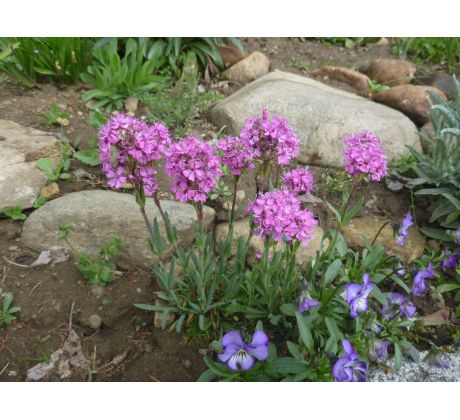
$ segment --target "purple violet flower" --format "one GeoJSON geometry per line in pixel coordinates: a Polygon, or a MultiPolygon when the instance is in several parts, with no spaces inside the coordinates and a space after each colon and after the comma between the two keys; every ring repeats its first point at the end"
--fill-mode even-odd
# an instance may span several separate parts
{"type": "Polygon", "coordinates": [[[293,130],[284,118],[276,116],[269,120],[268,115],[268,109],[264,108],[262,112],[262,119],[257,116],[253,116],[247,119],[241,131],[240,136],[243,143],[255,158],[263,161],[276,160],[279,165],[289,165],[291,161],[297,157],[299,153],[299,140],[293,130]]]}
{"type": "Polygon", "coordinates": [[[377,340],[373,342],[373,347],[370,352],[370,356],[371,360],[379,362],[381,362],[385,361],[388,357],[388,349],[392,343],[388,340],[377,340]]]}
{"type": "Polygon", "coordinates": [[[416,296],[421,296],[426,292],[427,288],[425,280],[433,278],[436,273],[431,262],[430,262],[427,269],[421,270],[417,273],[414,279],[412,287],[412,293],[416,296]]]}
{"type": "Polygon", "coordinates": [[[319,307],[321,305],[320,302],[315,300],[311,298],[311,297],[307,292],[306,296],[301,296],[299,303],[298,310],[301,314],[315,307],[319,307]]]}
{"type": "Polygon", "coordinates": [[[278,242],[285,240],[289,242],[295,240],[300,241],[305,247],[309,239],[313,239],[313,229],[318,223],[313,213],[309,209],[301,210],[301,200],[294,193],[284,190],[276,190],[267,192],[258,196],[256,200],[249,205],[247,211],[253,213],[253,221],[257,226],[254,230],[254,234],[261,236],[263,240],[270,236],[278,242]]]}
{"type": "Polygon", "coordinates": [[[458,266],[460,258],[460,253],[456,253],[452,254],[446,254],[446,258],[441,262],[441,269],[445,271],[446,270],[450,268],[455,268],[458,266]]]}
{"type": "Polygon", "coordinates": [[[368,297],[374,285],[371,284],[371,279],[369,275],[365,273],[363,276],[363,284],[352,283],[345,286],[345,298],[347,302],[350,306],[350,315],[354,318],[358,317],[357,313],[361,312],[365,312],[368,308],[368,297]]]}
{"type": "Polygon", "coordinates": [[[410,300],[406,299],[401,293],[392,292],[388,300],[388,304],[382,308],[381,315],[386,319],[391,319],[398,315],[404,316],[408,318],[412,318],[416,312],[416,308],[414,304],[410,300]]]}
{"type": "Polygon", "coordinates": [[[344,151],[345,171],[354,176],[358,176],[362,174],[369,174],[373,181],[379,181],[388,174],[387,159],[381,146],[381,142],[380,138],[367,131],[365,131],[344,138],[345,147],[344,151]]]}
{"type": "Polygon", "coordinates": [[[360,356],[352,346],[349,340],[343,338],[342,343],[344,350],[344,355],[338,359],[333,368],[333,376],[337,382],[365,382],[367,373],[367,364],[363,361],[357,360],[360,356]]]}
{"type": "Polygon", "coordinates": [[[408,235],[408,228],[414,224],[414,221],[412,216],[410,212],[408,212],[406,216],[403,220],[397,236],[396,239],[396,243],[400,246],[404,246],[404,242],[408,235]]]}
{"type": "Polygon", "coordinates": [[[263,362],[268,356],[268,338],[266,334],[260,330],[256,330],[253,335],[251,343],[248,345],[244,342],[239,332],[233,330],[228,332],[223,336],[222,341],[223,353],[218,355],[219,360],[223,363],[226,363],[229,368],[234,371],[240,370],[247,371],[253,367],[256,359],[263,362]]]}
{"type": "Polygon", "coordinates": [[[312,191],[313,187],[313,175],[308,169],[304,168],[297,168],[285,173],[283,178],[285,187],[289,190],[294,192],[298,194],[308,194],[312,191]]]}

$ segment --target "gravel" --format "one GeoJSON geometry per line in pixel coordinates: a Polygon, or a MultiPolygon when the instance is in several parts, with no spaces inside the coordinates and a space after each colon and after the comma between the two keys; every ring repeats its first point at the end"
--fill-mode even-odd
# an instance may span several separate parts
{"type": "MultiPolygon", "coordinates": [[[[428,363],[423,360],[428,353],[428,351],[420,352],[420,362],[415,362],[404,358],[400,369],[398,372],[389,373],[381,368],[369,368],[367,381],[372,382],[460,382],[460,349],[452,353],[440,353],[428,363]]],[[[394,360],[388,360],[389,367],[394,365],[394,360]]]]}

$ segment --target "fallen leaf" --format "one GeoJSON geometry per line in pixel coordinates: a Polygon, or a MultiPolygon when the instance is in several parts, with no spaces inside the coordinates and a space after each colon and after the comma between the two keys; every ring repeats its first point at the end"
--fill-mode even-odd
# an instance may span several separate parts
{"type": "Polygon", "coordinates": [[[443,307],[435,312],[425,316],[418,318],[424,326],[439,326],[448,324],[453,323],[458,323],[460,320],[458,319],[452,318],[453,312],[451,308],[447,307],[443,307]]]}

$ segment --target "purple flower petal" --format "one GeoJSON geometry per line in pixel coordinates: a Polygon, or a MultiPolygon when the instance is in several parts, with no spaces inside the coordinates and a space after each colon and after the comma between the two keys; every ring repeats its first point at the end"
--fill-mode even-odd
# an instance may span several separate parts
{"type": "Polygon", "coordinates": [[[240,350],[240,351],[234,354],[229,360],[227,364],[230,369],[236,371],[240,368],[244,371],[246,371],[252,368],[255,362],[255,361],[254,357],[253,357],[245,351],[244,350],[240,350]]]}

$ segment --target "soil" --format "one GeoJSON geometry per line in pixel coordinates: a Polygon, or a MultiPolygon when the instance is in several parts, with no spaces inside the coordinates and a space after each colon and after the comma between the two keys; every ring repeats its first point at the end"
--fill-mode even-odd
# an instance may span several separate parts
{"type": "MultiPolygon", "coordinates": [[[[16,321],[7,326],[0,327],[0,381],[24,381],[28,370],[40,361],[46,360],[50,354],[60,348],[65,340],[72,311],[72,325],[81,339],[83,352],[95,369],[92,381],[194,381],[206,369],[202,359],[206,349],[186,343],[176,333],[154,328],[153,314],[135,309],[132,304],[152,302],[157,286],[151,272],[130,266],[118,266],[117,279],[102,291],[87,284],[75,267],[72,259],[60,264],[31,268],[21,267],[30,265],[39,255],[20,244],[22,224],[0,217],[0,291],[14,293],[14,306],[22,307],[16,321]],[[87,319],[94,314],[99,315],[102,321],[101,329],[92,329],[87,319]]],[[[84,86],[59,86],[51,84],[40,84],[32,90],[22,88],[11,82],[0,84],[0,118],[54,133],[62,133],[75,144],[86,145],[97,134],[88,122],[89,110],[80,100],[84,86]],[[63,128],[44,125],[43,115],[54,102],[59,108],[69,113],[69,125],[63,128]]],[[[272,68],[305,75],[310,71],[325,65],[341,65],[361,69],[367,67],[373,59],[390,56],[389,45],[371,45],[351,50],[346,48],[298,38],[243,38],[247,52],[257,50],[269,55],[272,68]],[[301,70],[301,64],[308,64],[308,70],[301,70]]],[[[410,197],[405,190],[396,194],[388,190],[383,183],[362,185],[366,205],[363,209],[398,221],[404,216],[410,204],[410,197]]],[[[61,195],[90,188],[107,188],[100,169],[84,165],[74,159],[72,163],[72,180],[59,182],[61,195]]],[[[189,129],[213,137],[218,130],[205,120],[205,115],[189,129]]],[[[226,96],[239,87],[211,79],[207,84],[226,96]]],[[[340,199],[339,194],[326,192],[321,197],[337,204],[340,199]]],[[[321,180],[322,168],[313,168],[317,180],[321,180]]],[[[330,82],[333,86],[349,90],[348,86],[330,82]]],[[[84,375],[67,380],[89,380],[84,375]]],[[[319,181],[316,191],[324,191],[319,181]]]]}

